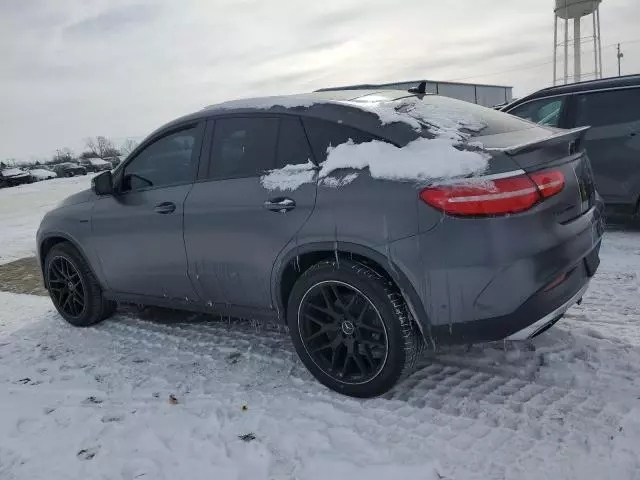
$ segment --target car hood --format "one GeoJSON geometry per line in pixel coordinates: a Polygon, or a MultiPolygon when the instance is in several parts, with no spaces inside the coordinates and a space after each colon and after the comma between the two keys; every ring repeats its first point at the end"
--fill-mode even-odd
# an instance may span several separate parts
{"type": "Polygon", "coordinates": [[[57,208],[78,204],[90,201],[95,199],[95,195],[90,188],[85,190],[81,191],[70,196],[66,198],[60,203],[57,206],[57,208]]]}

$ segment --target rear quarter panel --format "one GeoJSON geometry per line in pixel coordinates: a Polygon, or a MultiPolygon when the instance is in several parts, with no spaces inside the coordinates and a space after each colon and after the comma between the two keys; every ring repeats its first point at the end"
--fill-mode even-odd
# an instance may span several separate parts
{"type": "MultiPolygon", "coordinates": [[[[379,246],[418,233],[418,189],[413,183],[378,180],[371,178],[368,172],[341,170],[319,181],[316,206],[313,214],[299,234],[299,242],[312,242],[333,241],[353,243],[369,247],[379,246]],[[331,186],[332,182],[343,180],[346,175],[357,175],[356,179],[344,186],[331,186]]],[[[434,216],[423,219],[425,229],[433,228],[441,215],[434,211],[434,216]]]]}

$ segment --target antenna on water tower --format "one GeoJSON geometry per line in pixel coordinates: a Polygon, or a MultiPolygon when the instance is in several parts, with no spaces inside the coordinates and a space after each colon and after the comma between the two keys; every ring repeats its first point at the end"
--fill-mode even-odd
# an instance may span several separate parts
{"type": "Polygon", "coordinates": [[[557,75],[558,57],[558,47],[563,47],[564,84],[568,83],[569,75],[569,35],[569,20],[573,20],[573,31],[574,65],[572,77],[576,83],[581,80],[582,73],[581,62],[581,48],[583,39],[589,41],[589,37],[581,38],[581,21],[582,17],[591,15],[593,27],[592,38],[593,42],[594,70],[592,74],[596,78],[602,78],[602,51],[600,35],[600,4],[603,0],[555,0],[554,19],[554,45],[553,68],[553,85],[559,80],[557,75]],[[564,41],[558,44],[558,19],[564,20],[564,41]]]}

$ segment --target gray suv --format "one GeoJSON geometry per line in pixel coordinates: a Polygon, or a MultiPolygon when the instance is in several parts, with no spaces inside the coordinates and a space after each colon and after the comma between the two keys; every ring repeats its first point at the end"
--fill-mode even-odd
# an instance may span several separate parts
{"type": "Polygon", "coordinates": [[[584,130],[563,131],[544,127],[489,109],[443,97],[398,91],[337,91],[267,99],[256,99],[209,107],[171,122],[151,134],[118,168],[93,177],[91,189],[71,196],[44,217],[36,237],[45,285],[59,313],[74,326],[90,326],[112,315],[118,303],[143,304],[259,319],[274,319],[288,326],[295,349],[310,372],[327,387],[351,396],[368,397],[384,393],[411,371],[422,347],[533,337],[552,325],[572,305],[580,300],[597,268],[602,230],[602,203],[594,189],[589,162],[581,147],[584,130]],[[480,171],[455,169],[451,155],[486,162],[480,171]],[[411,178],[399,174],[408,164],[440,172],[411,178]],[[465,114],[475,119],[471,124],[459,121],[465,114]]]}
{"type": "Polygon", "coordinates": [[[607,213],[629,216],[640,216],[640,75],[629,75],[556,86],[541,90],[501,108],[503,111],[540,124],[559,128],[591,127],[584,139],[584,145],[592,164],[597,189],[605,201],[607,213]]]}

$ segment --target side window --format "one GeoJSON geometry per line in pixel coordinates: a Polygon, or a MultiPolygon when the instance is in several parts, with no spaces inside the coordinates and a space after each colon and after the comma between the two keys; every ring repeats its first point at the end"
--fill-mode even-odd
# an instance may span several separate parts
{"type": "Polygon", "coordinates": [[[296,117],[285,117],[280,120],[276,161],[275,168],[281,168],[288,165],[304,164],[311,160],[312,156],[310,146],[300,119],[296,117]]]}
{"type": "Polygon", "coordinates": [[[588,125],[594,127],[635,122],[640,120],[640,88],[615,90],[577,95],[576,100],[576,126],[583,126],[588,125]]]}
{"type": "Polygon", "coordinates": [[[356,144],[368,142],[377,139],[372,135],[360,130],[325,120],[304,118],[303,122],[311,144],[316,160],[320,163],[326,160],[327,156],[327,149],[347,142],[351,140],[356,144]]]}
{"type": "Polygon", "coordinates": [[[260,175],[267,170],[273,169],[275,164],[276,146],[279,118],[251,117],[237,118],[216,118],[211,152],[211,156],[207,178],[235,178],[260,175]]]}
{"type": "Polygon", "coordinates": [[[196,125],[167,135],[157,140],[146,147],[130,162],[125,166],[124,175],[126,183],[125,190],[138,190],[155,187],[160,187],[187,183],[193,180],[193,157],[198,131],[196,125]]]}
{"type": "Polygon", "coordinates": [[[543,99],[522,104],[507,112],[509,113],[541,125],[545,125],[555,127],[559,126],[560,116],[564,101],[564,97],[560,98],[543,99]]]}

